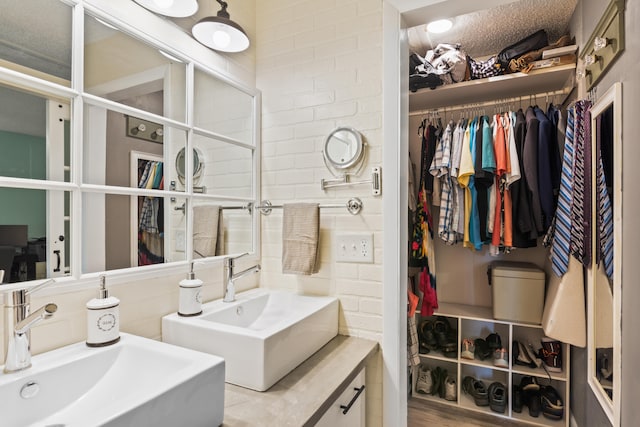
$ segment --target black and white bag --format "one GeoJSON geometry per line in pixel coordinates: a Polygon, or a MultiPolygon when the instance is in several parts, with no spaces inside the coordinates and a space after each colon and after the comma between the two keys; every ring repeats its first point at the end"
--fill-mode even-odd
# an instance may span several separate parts
{"type": "Polygon", "coordinates": [[[476,60],[470,57],[468,59],[469,62],[470,76],[471,79],[478,79],[496,76],[504,73],[504,71],[498,62],[497,56],[493,56],[488,59],[484,61],[476,60]]]}

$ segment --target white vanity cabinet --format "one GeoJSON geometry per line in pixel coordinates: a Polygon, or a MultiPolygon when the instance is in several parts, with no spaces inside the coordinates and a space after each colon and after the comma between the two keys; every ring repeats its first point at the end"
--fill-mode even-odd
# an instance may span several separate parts
{"type": "Polygon", "coordinates": [[[366,410],[365,399],[365,368],[363,368],[353,380],[330,406],[316,425],[316,427],[364,427],[366,410]]]}

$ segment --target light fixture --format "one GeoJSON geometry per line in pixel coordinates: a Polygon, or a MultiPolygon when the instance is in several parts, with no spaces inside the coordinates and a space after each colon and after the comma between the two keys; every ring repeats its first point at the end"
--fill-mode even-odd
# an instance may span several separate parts
{"type": "Polygon", "coordinates": [[[166,52],[161,49],[158,49],[158,52],[165,57],[171,61],[179,63],[183,63],[183,61],[176,57],[166,52]]]}
{"type": "Polygon", "coordinates": [[[443,33],[451,29],[453,25],[452,21],[449,19],[442,19],[434,21],[427,24],[427,31],[434,33],[443,33]]]}
{"type": "Polygon", "coordinates": [[[197,0],[133,0],[137,3],[149,10],[155,13],[172,17],[187,17],[196,13],[198,9],[198,5],[197,0]]]}
{"type": "Polygon", "coordinates": [[[220,0],[216,0],[221,6],[221,10],[217,12],[217,16],[205,17],[195,24],[192,29],[192,33],[195,39],[204,45],[212,49],[225,52],[240,52],[248,48],[250,43],[248,38],[245,32],[240,25],[230,19],[230,15],[226,10],[227,6],[227,2],[220,0]]]}

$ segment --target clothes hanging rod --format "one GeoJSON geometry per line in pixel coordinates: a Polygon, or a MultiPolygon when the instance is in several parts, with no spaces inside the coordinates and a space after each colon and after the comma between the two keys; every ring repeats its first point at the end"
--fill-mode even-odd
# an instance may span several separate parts
{"type": "Polygon", "coordinates": [[[444,107],[438,107],[409,112],[409,116],[426,115],[436,113],[443,113],[462,110],[469,110],[487,107],[491,107],[504,104],[517,103],[531,99],[537,99],[547,97],[562,96],[571,94],[570,90],[560,89],[562,90],[544,92],[507,98],[501,98],[488,101],[473,103],[462,104],[444,107]]]}

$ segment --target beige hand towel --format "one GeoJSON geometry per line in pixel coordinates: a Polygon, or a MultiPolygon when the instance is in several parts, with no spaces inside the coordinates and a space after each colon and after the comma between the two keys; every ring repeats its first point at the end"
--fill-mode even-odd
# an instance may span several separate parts
{"type": "Polygon", "coordinates": [[[194,206],[193,231],[193,244],[194,258],[215,256],[218,255],[223,255],[224,231],[222,210],[220,206],[212,205],[194,206]]]}
{"type": "Polygon", "coordinates": [[[283,224],[282,231],[283,237],[282,260],[282,271],[286,274],[292,274],[309,275],[318,272],[319,264],[317,261],[319,250],[319,221],[320,217],[318,204],[310,203],[283,204],[283,224]]]}

